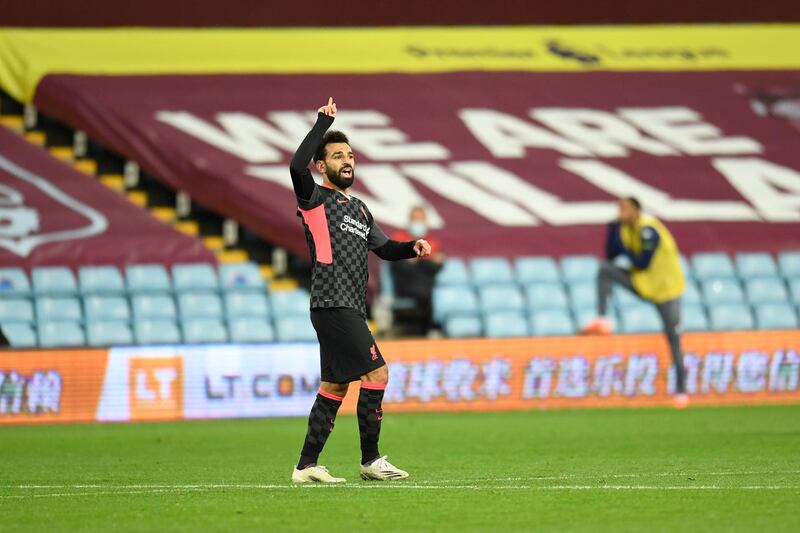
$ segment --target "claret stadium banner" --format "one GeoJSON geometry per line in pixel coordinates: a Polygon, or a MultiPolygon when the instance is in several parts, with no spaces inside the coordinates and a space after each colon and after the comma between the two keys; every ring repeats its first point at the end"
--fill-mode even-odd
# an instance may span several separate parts
{"type": "Polygon", "coordinates": [[[75,267],[90,264],[112,264],[123,266],[127,264],[155,262],[166,264],[195,261],[216,262],[213,254],[205,248],[200,240],[180,233],[156,219],[115,192],[100,184],[95,178],[88,176],[53,158],[46,150],[32,145],[13,132],[0,127],[0,266],[30,267],[48,265],[69,265],[75,267]]]}
{"type": "Polygon", "coordinates": [[[501,72],[329,75],[45,76],[34,99],[40,108],[132,159],[174,189],[187,191],[198,202],[236,219],[268,240],[304,256],[307,252],[288,171],[289,159],[317,116],[315,110],[333,95],[340,110],[333,127],[348,133],[356,155],[354,194],[364,200],[386,232],[405,225],[411,206],[427,205],[430,224],[451,256],[600,254],[607,223],[617,215],[615,197],[633,195],[672,230],[683,252],[800,249],[800,73],[779,71],[693,72],[585,72],[581,73],[501,72]]]}
{"type": "Polygon", "coordinates": [[[0,29],[0,85],[6,92],[77,129],[140,166],[173,189],[188,192],[196,202],[239,221],[266,239],[301,255],[307,254],[287,169],[292,153],[313,123],[316,109],[333,96],[340,110],[333,127],[348,132],[357,158],[354,193],[368,203],[378,222],[388,231],[405,225],[411,206],[427,205],[430,224],[450,256],[601,253],[605,224],[616,215],[615,197],[634,195],[673,231],[683,252],[798,249],[800,240],[800,25],[794,24],[535,27],[184,29],[0,29]]]}
{"type": "MultiPolygon", "coordinates": [[[[319,387],[318,345],[300,344],[128,347],[103,350],[51,351],[13,351],[0,353],[0,424],[71,422],[118,422],[221,418],[306,416],[319,387]]],[[[482,411],[599,407],[669,407],[675,381],[663,335],[633,335],[601,338],[552,338],[496,340],[384,341],[380,347],[389,362],[390,382],[384,397],[387,412],[482,411]]],[[[800,403],[800,331],[686,334],[684,340],[687,386],[693,405],[800,403]]],[[[342,410],[353,414],[357,395],[354,384],[342,410]]]]}

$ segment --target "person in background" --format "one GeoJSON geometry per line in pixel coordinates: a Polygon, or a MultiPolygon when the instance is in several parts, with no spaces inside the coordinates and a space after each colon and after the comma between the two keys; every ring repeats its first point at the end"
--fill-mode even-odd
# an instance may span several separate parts
{"type": "Polygon", "coordinates": [[[395,312],[395,319],[400,324],[404,335],[419,335],[432,334],[436,326],[433,319],[432,304],[432,293],[436,276],[442,266],[444,257],[439,239],[429,234],[429,230],[426,209],[421,206],[415,206],[410,211],[407,229],[396,232],[390,237],[394,240],[406,241],[411,240],[424,239],[431,245],[431,254],[425,257],[419,257],[390,263],[391,271],[397,298],[411,298],[416,303],[412,309],[395,312]]]}
{"type": "Polygon", "coordinates": [[[685,287],[685,281],[681,267],[678,247],[671,233],[659,220],[652,216],[641,212],[641,204],[636,198],[626,197],[619,200],[619,217],[609,224],[606,243],[606,261],[600,265],[597,281],[598,297],[598,316],[582,327],[581,333],[607,335],[612,332],[611,322],[607,316],[609,299],[614,284],[618,284],[645,300],[654,304],[662,320],[676,374],[676,395],[674,399],[674,407],[685,408],[689,401],[686,390],[680,332],[680,299],[685,287]],[[616,266],[611,262],[618,256],[626,256],[633,265],[628,269],[616,266]]]}

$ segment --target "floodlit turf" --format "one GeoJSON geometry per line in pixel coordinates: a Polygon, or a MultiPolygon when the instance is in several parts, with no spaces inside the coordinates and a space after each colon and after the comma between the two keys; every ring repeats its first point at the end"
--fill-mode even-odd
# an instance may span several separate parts
{"type": "Polygon", "coordinates": [[[470,414],[386,415],[381,449],[398,465],[413,474],[408,480],[391,484],[359,481],[356,418],[340,417],[322,460],[334,474],[349,479],[345,486],[291,486],[288,479],[303,437],[304,419],[213,421],[145,424],[0,428],[0,528],[4,530],[308,530],[430,531],[437,530],[666,531],[800,531],[800,406],[670,410],[608,410],[470,414]]]}

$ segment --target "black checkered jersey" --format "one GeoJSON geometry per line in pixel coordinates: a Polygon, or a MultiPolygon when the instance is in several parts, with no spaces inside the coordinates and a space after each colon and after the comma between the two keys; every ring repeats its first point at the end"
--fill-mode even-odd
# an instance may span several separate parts
{"type": "Polygon", "coordinates": [[[385,244],[389,239],[377,224],[365,203],[353,196],[348,196],[332,188],[316,185],[309,200],[298,199],[298,216],[302,218],[312,263],[311,309],[342,307],[354,308],[366,318],[366,295],[368,275],[368,252],[385,244]]]}

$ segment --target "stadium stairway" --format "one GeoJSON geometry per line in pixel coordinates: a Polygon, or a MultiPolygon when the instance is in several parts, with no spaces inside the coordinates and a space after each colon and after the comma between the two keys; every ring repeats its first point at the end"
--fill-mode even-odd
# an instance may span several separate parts
{"type": "MultiPolygon", "coordinates": [[[[32,144],[42,147],[53,157],[89,176],[93,176],[103,185],[125,196],[128,201],[148,211],[150,215],[179,231],[202,240],[203,244],[213,252],[221,265],[251,264],[255,262],[270,294],[284,292],[295,294],[300,286],[298,280],[274,269],[270,245],[241,227],[232,219],[224,219],[195,203],[186,193],[171,190],[152,177],[141,171],[136,162],[123,160],[88,138],[84,132],[71,130],[58,122],[38,113],[32,104],[23,105],[0,92],[0,125],[19,134],[32,144]]],[[[275,337],[279,340],[307,340],[307,331],[301,326],[289,324],[288,329],[294,327],[295,333],[285,333],[279,328],[275,337]]],[[[188,342],[193,340],[184,334],[183,341],[188,342]]],[[[245,323],[235,325],[241,329],[245,323]]],[[[376,330],[375,324],[371,323],[372,330],[376,330]]]]}
{"type": "Polygon", "coordinates": [[[212,250],[221,264],[246,262],[252,260],[258,262],[262,275],[274,291],[293,290],[299,287],[298,281],[290,277],[277,276],[270,257],[264,254],[265,243],[249,234],[245,240],[240,237],[243,231],[234,219],[223,219],[193,203],[186,193],[170,190],[140,170],[135,162],[123,161],[89,139],[84,132],[71,130],[60,123],[38,113],[32,104],[22,105],[4,93],[0,95],[0,125],[19,133],[29,142],[45,149],[55,158],[88,175],[96,177],[103,185],[125,196],[128,201],[148,211],[154,217],[181,232],[201,239],[206,247],[212,250]]]}

